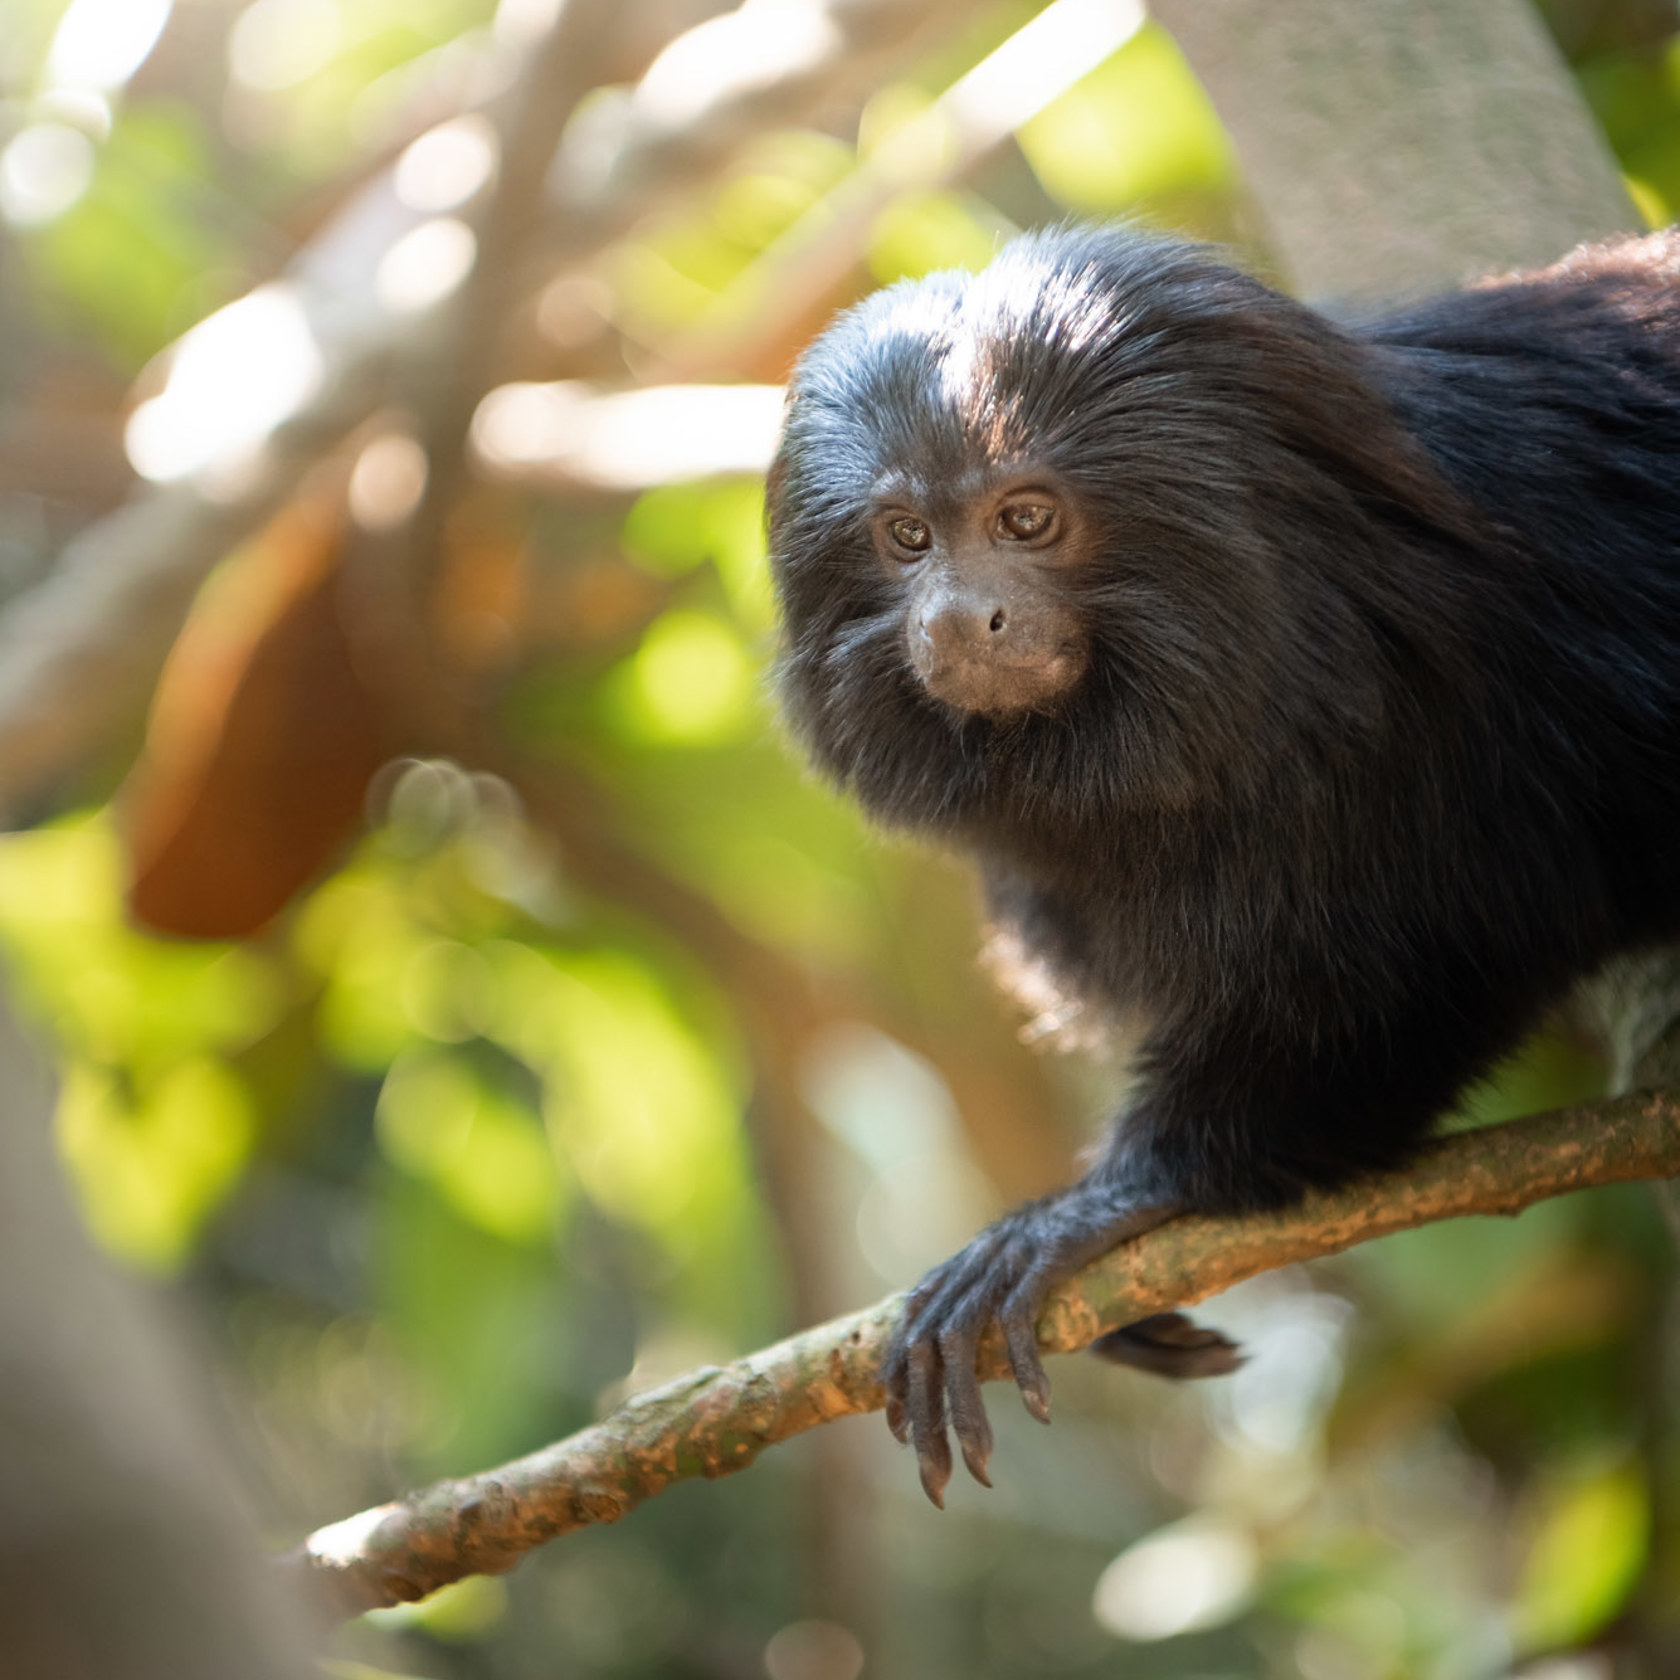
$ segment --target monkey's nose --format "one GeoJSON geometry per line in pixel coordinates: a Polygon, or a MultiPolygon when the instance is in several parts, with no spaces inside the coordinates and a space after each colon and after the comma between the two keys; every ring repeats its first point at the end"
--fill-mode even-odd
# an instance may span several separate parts
{"type": "Polygon", "coordinates": [[[984,657],[994,652],[1007,627],[1007,613],[1000,604],[975,607],[947,605],[921,614],[917,623],[921,638],[940,659],[961,659],[984,657]]]}
{"type": "Polygon", "coordinates": [[[1087,660],[1078,625],[1068,615],[982,597],[929,603],[912,617],[908,651],[916,673],[930,695],[964,712],[1002,714],[1042,704],[1070,687],[1082,675],[1087,660]]]}

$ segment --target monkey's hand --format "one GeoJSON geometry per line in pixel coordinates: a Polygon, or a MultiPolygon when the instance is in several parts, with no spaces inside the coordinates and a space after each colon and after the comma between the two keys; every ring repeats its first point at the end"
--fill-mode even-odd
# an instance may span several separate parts
{"type": "MultiPolygon", "coordinates": [[[[994,1317],[1001,1325],[1013,1374],[1028,1412],[1048,1424],[1050,1388],[1036,1346],[1036,1321],[1049,1289],[1119,1243],[1154,1229],[1183,1210],[1175,1206],[1143,1202],[1120,1186],[1086,1180],[1019,1208],[995,1223],[915,1286],[884,1359],[881,1374],[887,1393],[887,1421],[897,1440],[914,1444],[923,1488],[939,1508],[953,1465],[946,1423],[954,1431],[969,1472],[984,1486],[994,1439],[975,1374],[979,1340],[994,1317]]],[[[1102,1338],[1097,1347],[1106,1357],[1179,1377],[1223,1374],[1241,1361],[1237,1348],[1217,1332],[1200,1329],[1178,1314],[1161,1314],[1102,1338]]]]}

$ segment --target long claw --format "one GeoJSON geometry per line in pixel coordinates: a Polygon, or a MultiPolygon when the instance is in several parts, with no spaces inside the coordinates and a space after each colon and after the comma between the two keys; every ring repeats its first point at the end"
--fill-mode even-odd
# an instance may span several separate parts
{"type": "Polygon", "coordinates": [[[922,1486],[930,1499],[940,1509],[944,1508],[943,1491],[951,1476],[953,1465],[946,1425],[943,1382],[936,1349],[923,1343],[912,1350],[909,1361],[909,1385],[908,1408],[922,1486]]]}
{"type": "Polygon", "coordinates": [[[993,1486],[987,1473],[991,1447],[989,1439],[983,1448],[978,1447],[959,1436],[963,1460],[972,1478],[982,1486],[990,1490],[993,1486]]]}
{"type": "Polygon", "coordinates": [[[886,1397],[885,1415],[889,1429],[899,1443],[904,1445],[908,1441],[909,1423],[907,1399],[908,1382],[907,1355],[899,1340],[895,1339],[886,1352],[881,1365],[879,1375],[886,1397]]]}
{"type": "Polygon", "coordinates": [[[965,1464],[976,1481],[988,1488],[992,1485],[986,1472],[993,1445],[993,1434],[975,1373],[976,1337],[972,1332],[956,1332],[941,1338],[940,1349],[951,1427],[957,1437],[965,1464]]]}
{"type": "Polygon", "coordinates": [[[1045,1425],[1050,1423],[1051,1386],[1038,1353],[1036,1331],[1036,1305],[1006,1304],[1001,1316],[1011,1370],[1025,1408],[1036,1420],[1045,1425]]]}
{"type": "Polygon", "coordinates": [[[986,1470],[993,1447],[993,1436],[976,1373],[977,1350],[980,1331],[992,1315],[991,1303],[982,1297],[966,1300],[956,1313],[956,1324],[940,1334],[938,1344],[951,1428],[957,1437],[964,1461],[973,1477],[984,1486],[991,1486],[986,1470]]]}
{"type": "Polygon", "coordinates": [[[932,1501],[936,1510],[944,1510],[944,1491],[951,1477],[951,1446],[941,1434],[938,1444],[945,1447],[943,1454],[916,1446],[916,1468],[921,1472],[922,1490],[932,1501]]]}
{"type": "Polygon", "coordinates": [[[1036,1381],[1020,1384],[1019,1389],[1024,1408],[1037,1421],[1046,1426],[1051,1424],[1050,1387],[1047,1379],[1041,1376],[1036,1381]]]}
{"type": "Polygon", "coordinates": [[[897,1394],[889,1395],[886,1407],[886,1422],[891,1433],[901,1445],[907,1443],[909,1436],[909,1420],[904,1402],[897,1394]]]}

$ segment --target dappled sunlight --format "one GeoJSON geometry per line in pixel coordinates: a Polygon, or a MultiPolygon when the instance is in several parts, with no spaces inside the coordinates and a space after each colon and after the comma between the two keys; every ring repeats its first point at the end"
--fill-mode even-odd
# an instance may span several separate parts
{"type": "MultiPolygon", "coordinates": [[[[546,995],[530,996],[500,1029],[549,1075],[544,1106],[552,1136],[601,1205],[686,1249],[707,1222],[722,1215],[741,1185],[740,1107],[715,1058],[672,1013],[649,975],[609,955],[553,965],[546,995]]],[[[530,973],[513,949],[503,949],[502,960],[530,973]]]]}
{"type": "Polygon", "coordinates": [[[1110,1631],[1133,1642],[1159,1640],[1227,1622],[1243,1609],[1255,1590],[1260,1554],[1250,1534],[1212,1517],[1194,1517],[1157,1531],[1134,1543],[1105,1569],[1094,1590],[1093,1607],[1097,1620],[1110,1631]]]}
{"type": "Polygon", "coordinates": [[[63,1088],[58,1117],[60,1149],[79,1187],[88,1224],[112,1251],[137,1264],[159,1270],[173,1269],[186,1261],[205,1218],[219,1206],[245,1164],[254,1131],[249,1095],[222,1064],[204,1058],[176,1062],[137,1099],[123,1090],[112,1072],[85,1065],[71,1067],[63,1088]]]}
{"type": "Polygon", "coordinates": [[[484,117],[468,115],[442,123],[411,143],[398,159],[393,182],[399,200],[418,212],[433,213],[454,209],[471,198],[492,179],[498,163],[499,140],[495,129],[484,117]]]}
{"type": "Polygon", "coordinates": [[[253,1141],[255,1122],[251,1093],[223,1059],[270,1030],[283,1004],[271,965],[252,952],[213,946],[173,946],[147,939],[124,925],[120,901],[120,861],[116,838],[107,822],[84,821],[0,839],[0,946],[16,965],[24,1004],[51,1022],[60,1041],[64,1079],[57,1120],[58,1139],[91,1225],[117,1253],[148,1268],[167,1270],[186,1262],[206,1220],[236,1183],[253,1141]]]}
{"type": "Polygon", "coordinates": [[[812,1049],[801,1072],[805,1098],[826,1128],[864,1168],[855,1202],[855,1238],[859,1256],[884,1287],[907,1287],[954,1250],[998,1209],[998,1193],[971,1158],[963,1139],[959,1113],[949,1088],[935,1067],[878,1031],[857,1023],[837,1023],[812,1049]]]}
{"type": "Polygon", "coordinates": [[[1543,1651],[1573,1645],[1601,1626],[1613,1606],[1623,1602],[1644,1561],[1650,1541],[1650,1486],[1632,1462],[1607,1455],[1603,1460],[1564,1467],[1539,1490],[1528,1519],[1532,1537],[1512,1611],[1511,1631],[1520,1650],[1543,1651]]]}
{"type": "Polygon", "coordinates": [[[375,277],[375,290],[380,300],[395,314],[414,314],[436,305],[458,289],[473,267],[477,257],[477,238],[470,226],[456,217],[434,217],[402,235],[380,258],[375,277]]]}
{"type": "Polygon", "coordinates": [[[415,438],[400,432],[386,432],[369,441],[358,456],[347,487],[347,507],[352,518],[365,529],[376,532],[391,530],[403,524],[419,505],[429,475],[429,463],[423,447],[415,438]]]}
{"type": "Polygon", "coordinates": [[[84,193],[93,176],[96,159],[95,145],[81,129],[61,122],[35,122],[17,132],[0,151],[0,211],[13,223],[23,225],[48,222],[70,208],[84,193]]]}
{"type": "Polygon", "coordinates": [[[1097,64],[1119,50],[1144,25],[1146,13],[1140,0],[1054,0],[995,52],[954,84],[942,101],[943,108],[958,125],[992,131],[1017,129],[1097,64]]]}
{"type": "Polygon", "coordinates": [[[473,422],[473,443],[489,470],[500,473],[549,475],[581,485],[621,491],[716,474],[763,472],[768,464],[780,428],[784,399],[780,386],[669,386],[618,393],[599,392],[579,382],[505,385],[487,394],[473,422]]]}
{"type": "Polygon", "coordinates": [[[340,45],[343,33],[342,11],[336,0],[255,0],[241,12],[228,37],[227,51],[229,72],[235,82],[266,93],[294,86],[310,77],[330,61],[340,45]]]}
{"type": "Polygon", "coordinates": [[[739,637],[725,622],[707,613],[666,614],[650,631],[625,670],[615,698],[625,729],[649,741],[694,744],[727,740],[745,724],[754,686],[752,668],[739,637]]]}
{"type": "Polygon", "coordinates": [[[170,18],[174,0],[72,0],[62,17],[48,53],[46,69],[50,85],[106,93],[122,86],[150,55],[170,18]]]}
{"type": "Polygon", "coordinates": [[[399,1054],[384,1082],[377,1111],[378,1137],[395,1165],[434,1182],[454,1208],[473,1223],[511,1241],[536,1241],[552,1234],[562,1195],[554,1158],[537,1115],[463,1056],[410,1048],[399,1054]]]}
{"type": "Polygon", "coordinates": [[[168,354],[162,392],[141,402],[128,421],[124,438],[131,463],[143,477],[164,483],[212,470],[240,467],[259,449],[275,426],[297,411],[319,389],[324,369],[323,355],[297,291],[284,283],[272,283],[215,313],[185,335],[168,354]]]}
{"type": "Polygon", "coordinates": [[[866,1663],[865,1653],[855,1634],[836,1623],[817,1620],[805,1620],[786,1625],[771,1636],[763,1652],[763,1665],[770,1680],[857,1680],[866,1663]]]}
{"type": "Polygon", "coordinates": [[[761,85],[820,66],[838,44],[836,24],[823,0],[747,0],[738,8],[711,19],[684,33],[654,62],[636,88],[631,117],[672,129],[692,120],[715,98],[720,86],[761,85]]]}
{"type": "Polygon", "coordinates": [[[1084,213],[1111,214],[1121,207],[1188,190],[1211,193],[1230,190],[1237,164],[1212,106],[1171,37],[1157,25],[1143,25],[1125,49],[1091,68],[1060,97],[1022,122],[1017,140],[1036,173],[1061,201],[1084,213]]]}

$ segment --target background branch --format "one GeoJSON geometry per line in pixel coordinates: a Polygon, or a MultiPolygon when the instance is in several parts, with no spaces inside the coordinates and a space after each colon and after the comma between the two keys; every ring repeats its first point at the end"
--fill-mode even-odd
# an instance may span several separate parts
{"type": "Polygon", "coordinates": [[[1603,136],[1570,84],[1537,10],[1516,0],[1488,0],[1473,6],[1434,0],[1397,10],[1328,0],[1295,0],[1286,8],[1256,6],[1248,0],[1151,0],[1151,12],[1170,31],[1212,97],[1238,150],[1251,200],[1290,288],[1306,297],[1348,300],[1415,296],[1488,274],[1553,260],[1578,242],[1636,230],[1641,222],[1603,136]]]}
{"type": "MultiPolygon", "coordinates": [[[[876,1368],[903,1298],[896,1296],[719,1368],[705,1368],[626,1403],[601,1423],[493,1471],[444,1482],[316,1531],[294,1556],[342,1611],[354,1611],[416,1599],[468,1574],[505,1572],[528,1550],[578,1528],[616,1520],[680,1480],[731,1474],[750,1465],[765,1448],[840,1417],[878,1409],[884,1402],[876,1368]]],[[[1139,1316],[1197,1302],[1260,1272],[1330,1254],[1402,1229],[1469,1215],[1512,1215],[1545,1198],[1592,1186],[1680,1175],[1680,1101],[1664,1094],[1642,1094],[1446,1138],[1408,1169],[1332,1194],[1313,1195],[1289,1212],[1231,1220],[1184,1219],[1110,1253],[1053,1293],[1039,1322],[1039,1342],[1046,1351],[1071,1352],[1139,1316]]],[[[987,1381],[1008,1375],[1004,1351],[995,1335],[982,1345],[980,1370],[987,1381]]]]}
{"type": "MultiPolygon", "coordinates": [[[[127,504],[79,532],[46,579],[0,610],[0,824],[12,820],[81,758],[106,742],[143,707],[197,588],[214,565],[284,504],[317,460],[392,397],[408,395],[450,357],[455,334],[477,317],[462,308],[395,315],[376,301],[375,276],[383,255],[424,217],[399,211],[386,170],[365,187],[290,263],[326,363],[318,395],[266,438],[259,460],[233,487],[224,474],[138,490],[127,504]],[[347,250],[358,272],[347,280],[341,269],[347,250]]],[[[503,134],[503,165],[516,173],[509,213],[523,206],[538,220],[530,234],[497,218],[483,229],[498,260],[513,243],[533,252],[525,281],[535,288],[559,267],[585,264],[645,216],[725,167],[746,140],[868,84],[911,41],[963,15],[952,0],[833,2],[800,14],[807,26],[778,73],[766,76],[761,55],[732,68],[706,40],[721,28],[762,29],[760,16],[715,18],[669,43],[630,95],[617,133],[589,136],[587,163],[560,149],[552,190],[539,206],[526,202],[544,160],[524,154],[554,131],[554,115],[627,68],[618,30],[594,25],[617,8],[603,0],[573,0],[556,22],[551,46],[577,51],[530,52],[516,85],[482,108],[503,134]],[[701,85],[705,98],[674,96],[701,85]]],[[[506,276],[490,273],[482,296],[505,298],[506,276]]]]}

